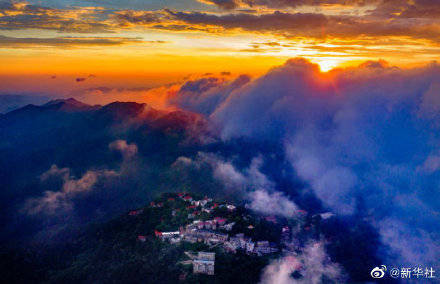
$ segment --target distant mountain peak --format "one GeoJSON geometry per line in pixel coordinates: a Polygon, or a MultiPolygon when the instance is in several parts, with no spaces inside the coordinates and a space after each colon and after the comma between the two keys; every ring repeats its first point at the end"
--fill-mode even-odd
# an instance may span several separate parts
{"type": "Polygon", "coordinates": [[[46,108],[59,110],[66,111],[77,111],[90,110],[100,106],[92,106],[79,101],[73,98],[68,98],[66,99],[57,99],[50,101],[42,106],[42,107],[46,108]]]}
{"type": "Polygon", "coordinates": [[[73,98],[70,98],[66,99],[58,99],[52,100],[42,106],[48,106],[60,104],[65,104],[79,106],[91,106],[77,100],[73,98]]]}
{"type": "Polygon", "coordinates": [[[146,107],[147,105],[144,103],[128,102],[124,102],[116,101],[103,106],[100,110],[101,112],[110,114],[115,115],[115,116],[120,118],[127,117],[135,117],[142,113],[146,107]]]}

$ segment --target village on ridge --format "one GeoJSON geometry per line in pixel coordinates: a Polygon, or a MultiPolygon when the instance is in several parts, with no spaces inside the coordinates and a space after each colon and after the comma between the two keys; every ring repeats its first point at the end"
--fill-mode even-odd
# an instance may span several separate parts
{"type": "MultiPolygon", "coordinates": [[[[294,233],[300,231],[300,224],[294,228],[286,224],[281,226],[280,239],[278,243],[263,239],[255,240],[245,233],[254,230],[256,225],[250,224],[244,228],[246,232],[237,232],[234,228],[237,222],[226,217],[213,216],[215,212],[222,211],[224,216],[230,215],[239,220],[246,220],[250,218],[237,212],[237,206],[226,202],[216,202],[211,198],[206,197],[197,199],[186,193],[167,193],[165,198],[150,203],[150,207],[160,209],[166,206],[170,209],[171,219],[180,216],[182,221],[177,230],[160,230],[159,228],[154,231],[154,237],[171,244],[177,244],[184,242],[192,244],[203,243],[210,249],[221,248],[228,253],[234,254],[240,251],[252,256],[262,256],[280,253],[295,253],[299,246],[299,240],[293,238],[294,233]]],[[[193,266],[193,273],[215,275],[215,253],[204,251],[193,252],[188,250],[185,254],[189,259],[180,263],[193,266]]],[[[304,223],[307,212],[298,209],[297,220],[304,223]]],[[[277,224],[278,220],[276,216],[264,216],[264,221],[268,223],[277,224]]],[[[302,224],[305,230],[312,234],[316,226],[302,224]]],[[[320,220],[330,218],[332,213],[314,215],[320,220]]],[[[142,213],[143,209],[129,211],[129,216],[137,216],[142,213]]],[[[140,235],[136,238],[141,242],[146,242],[147,236],[140,235]]]]}

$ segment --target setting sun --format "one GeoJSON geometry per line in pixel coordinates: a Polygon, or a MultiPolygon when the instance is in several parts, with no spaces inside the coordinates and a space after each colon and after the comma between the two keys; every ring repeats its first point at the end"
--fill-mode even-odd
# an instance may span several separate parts
{"type": "Polygon", "coordinates": [[[323,72],[327,72],[337,67],[342,63],[344,62],[343,60],[339,59],[319,59],[315,61],[319,66],[321,71],[323,72]]]}

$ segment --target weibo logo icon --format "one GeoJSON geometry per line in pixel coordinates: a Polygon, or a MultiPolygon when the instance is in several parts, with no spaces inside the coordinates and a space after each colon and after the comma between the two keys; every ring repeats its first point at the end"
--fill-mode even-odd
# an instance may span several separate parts
{"type": "Polygon", "coordinates": [[[380,267],[375,267],[371,272],[371,277],[376,279],[383,278],[387,269],[385,265],[381,265],[380,267]]]}

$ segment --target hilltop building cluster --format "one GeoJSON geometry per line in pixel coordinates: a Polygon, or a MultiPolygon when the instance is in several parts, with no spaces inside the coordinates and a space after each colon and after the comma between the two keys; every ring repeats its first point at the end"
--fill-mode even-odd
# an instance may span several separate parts
{"type": "MultiPolygon", "coordinates": [[[[188,219],[194,219],[189,224],[180,227],[179,231],[169,232],[165,232],[155,231],[155,236],[165,241],[175,244],[184,241],[191,243],[204,243],[212,247],[217,246],[222,246],[227,252],[234,253],[238,250],[242,250],[248,254],[262,255],[267,254],[274,253],[279,251],[277,244],[265,240],[259,241],[253,241],[243,233],[232,235],[228,234],[233,228],[236,222],[229,222],[226,218],[216,217],[204,221],[196,218],[203,212],[210,214],[216,208],[225,208],[231,212],[236,210],[236,206],[229,204],[222,204],[214,203],[212,199],[206,197],[201,200],[195,200],[189,195],[182,193],[177,193],[178,197],[189,204],[185,207],[193,212],[188,214],[188,219]]],[[[251,225],[247,228],[254,229],[251,225]]],[[[157,207],[158,203],[153,205],[157,207]]]]}
{"type": "MultiPolygon", "coordinates": [[[[292,224],[281,218],[273,216],[255,216],[245,207],[237,207],[226,202],[217,202],[210,198],[194,198],[190,195],[185,193],[169,193],[164,195],[159,199],[150,203],[150,209],[142,209],[130,211],[127,215],[134,216],[140,215],[146,210],[159,210],[160,223],[154,231],[154,236],[162,241],[177,244],[184,242],[192,244],[204,244],[211,250],[220,249],[229,254],[244,253],[250,256],[262,256],[281,252],[290,254],[297,252],[301,245],[304,234],[317,234],[320,220],[332,218],[332,213],[317,214],[312,216],[302,209],[295,213],[297,217],[292,224]]],[[[180,263],[185,264],[193,264],[193,273],[213,275],[215,264],[215,253],[201,252],[197,255],[189,252],[184,253],[191,259],[180,263]]],[[[145,242],[148,237],[140,235],[138,241],[145,242]]]]}

